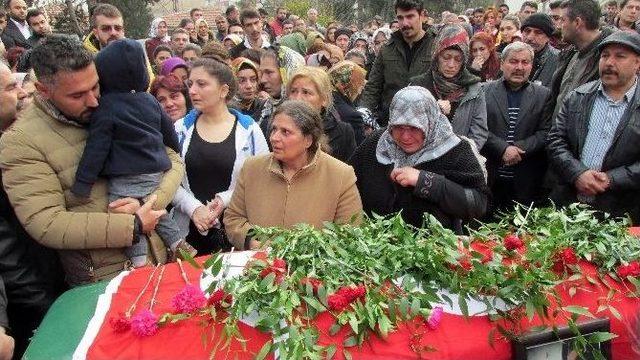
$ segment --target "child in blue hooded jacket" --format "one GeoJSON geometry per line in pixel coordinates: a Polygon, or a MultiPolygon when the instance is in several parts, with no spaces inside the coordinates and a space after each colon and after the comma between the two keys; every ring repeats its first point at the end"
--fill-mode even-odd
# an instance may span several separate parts
{"type": "MultiPolygon", "coordinates": [[[[122,39],[113,42],[98,53],[95,62],[100,81],[101,98],[99,106],[91,117],[89,133],[85,148],[77,170],[72,192],[81,197],[88,197],[98,176],[109,177],[109,201],[127,197],[142,199],[157,189],[164,173],[172,167],[165,149],[165,145],[180,154],[180,146],[171,120],[154,97],[146,92],[150,81],[146,67],[145,54],[141,44],[132,39],[122,39]]],[[[168,248],[175,254],[181,249],[195,255],[195,250],[179,236],[178,227],[169,216],[165,215],[159,221],[156,231],[168,248]]],[[[134,267],[144,266],[147,261],[147,239],[143,236],[124,252],[131,260],[134,267]]]]}

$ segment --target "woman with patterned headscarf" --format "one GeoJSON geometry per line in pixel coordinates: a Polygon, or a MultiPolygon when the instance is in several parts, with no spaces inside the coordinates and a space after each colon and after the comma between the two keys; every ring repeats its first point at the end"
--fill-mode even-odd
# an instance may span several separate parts
{"type": "Polygon", "coordinates": [[[252,61],[243,57],[238,57],[230,63],[238,84],[238,89],[229,106],[237,110],[246,115],[250,116],[256,121],[259,119],[266,101],[262,99],[258,98],[259,82],[259,66],[252,61]]]}
{"type": "Polygon", "coordinates": [[[361,113],[357,111],[355,105],[366,83],[366,71],[355,63],[350,61],[341,61],[333,66],[328,72],[332,84],[334,88],[333,95],[333,106],[338,113],[342,121],[346,122],[353,128],[356,142],[359,145],[365,138],[363,118],[361,113]]]}
{"type": "Polygon", "coordinates": [[[432,215],[444,226],[462,234],[462,222],[482,217],[486,210],[488,190],[482,158],[471,140],[455,135],[448,119],[442,114],[435,99],[429,91],[421,87],[409,86],[399,91],[391,101],[388,128],[376,131],[359,146],[350,161],[355,171],[364,211],[368,214],[388,215],[401,211],[402,218],[411,225],[421,228],[425,216],[432,215]]]}
{"type": "Polygon", "coordinates": [[[149,38],[145,42],[145,49],[150,62],[154,62],[152,58],[155,50],[159,45],[168,45],[170,41],[170,37],[168,35],[168,28],[167,24],[165,20],[161,18],[157,18],[152,21],[149,32],[149,38]]]}
{"type": "Polygon", "coordinates": [[[196,44],[203,47],[209,42],[216,39],[213,34],[207,22],[204,18],[200,18],[195,21],[195,25],[197,34],[197,39],[196,44]]]}
{"type": "Polygon", "coordinates": [[[480,78],[470,73],[466,66],[469,56],[469,40],[467,32],[460,25],[447,25],[440,32],[435,41],[431,67],[426,73],[411,79],[410,84],[424,87],[430,91],[437,100],[441,111],[450,121],[454,132],[458,135],[467,137],[474,141],[478,149],[482,148],[488,137],[488,133],[485,98],[480,78]]]}
{"type": "Polygon", "coordinates": [[[285,97],[285,87],[294,72],[299,68],[305,65],[305,60],[300,54],[284,46],[274,46],[263,50],[260,59],[260,89],[271,96],[266,102],[258,122],[265,135],[268,136],[268,130],[273,112],[278,105],[282,102],[285,97]]]}

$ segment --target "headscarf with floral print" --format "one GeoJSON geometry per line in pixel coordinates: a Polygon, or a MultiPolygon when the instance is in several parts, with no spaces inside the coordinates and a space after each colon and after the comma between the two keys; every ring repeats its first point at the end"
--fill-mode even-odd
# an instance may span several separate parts
{"type": "Polygon", "coordinates": [[[366,71],[355,63],[347,60],[345,60],[334,65],[328,72],[328,74],[335,89],[343,95],[353,102],[360,94],[366,83],[366,71]]]}

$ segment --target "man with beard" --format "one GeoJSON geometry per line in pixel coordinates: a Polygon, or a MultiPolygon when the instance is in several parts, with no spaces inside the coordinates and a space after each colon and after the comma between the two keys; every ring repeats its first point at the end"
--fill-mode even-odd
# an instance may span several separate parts
{"type": "Polygon", "coordinates": [[[222,42],[227,35],[228,35],[228,31],[229,25],[226,18],[222,15],[218,15],[215,19],[216,29],[216,38],[217,40],[222,42]]]}
{"type": "Polygon", "coordinates": [[[284,21],[287,17],[287,9],[283,7],[278,7],[276,11],[276,16],[274,20],[270,24],[270,25],[273,30],[275,35],[277,36],[281,36],[283,31],[283,23],[284,21]]]}
{"type": "Polygon", "coordinates": [[[549,41],[554,31],[552,20],[547,14],[537,13],[528,17],[521,25],[521,30],[524,42],[531,46],[535,52],[535,56],[529,80],[549,88],[553,75],[557,65],[558,50],[549,45],[549,41]]]}
{"type": "Polygon", "coordinates": [[[271,46],[268,40],[263,37],[263,22],[257,10],[251,8],[247,8],[242,10],[240,18],[240,24],[242,25],[245,35],[244,41],[232,48],[230,54],[232,59],[239,57],[242,52],[247,49],[255,49],[257,50],[269,48],[271,46]]]}
{"type": "Polygon", "coordinates": [[[488,182],[493,194],[493,211],[510,209],[515,201],[525,205],[545,199],[540,188],[546,170],[545,141],[549,125],[541,121],[545,100],[549,92],[548,88],[532,83],[529,79],[534,61],[534,48],[522,42],[514,42],[506,46],[502,53],[501,68],[504,77],[485,85],[487,117],[489,136],[481,152],[487,159],[488,182]]]}
{"type": "Polygon", "coordinates": [[[149,238],[149,263],[164,263],[167,259],[166,249],[158,237],[152,233],[165,208],[171,201],[185,173],[179,154],[167,149],[173,167],[164,174],[159,187],[142,205],[138,199],[124,198],[108,204],[108,188],[106,179],[97,180],[88,199],[79,199],[70,192],[87,137],[88,123],[100,97],[99,81],[93,55],[75,38],[63,35],[50,35],[34,48],[31,60],[37,80],[35,84],[37,91],[32,104],[0,139],[0,165],[4,187],[18,219],[30,235],[42,245],[57,250],[69,285],[74,286],[112,278],[130,266],[123,249],[141,240],[141,234],[152,234],[149,238]]]}
{"type": "Polygon", "coordinates": [[[90,19],[92,30],[90,34],[84,39],[84,45],[86,49],[95,54],[102,48],[108,45],[110,42],[121,39],[125,37],[125,31],[121,12],[114,6],[109,4],[103,3],[94,8],[90,19]]]}
{"type": "Polygon", "coordinates": [[[549,5],[549,16],[551,17],[555,30],[550,39],[551,46],[559,50],[563,50],[569,46],[562,38],[561,30],[562,26],[562,9],[561,7],[564,0],[558,0],[552,1],[549,5]]]}
{"type": "Polygon", "coordinates": [[[28,40],[31,36],[31,32],[28,24],[26,20],[27,12],[27,5],[24,0],[5,0],[5,8],[9,15],[9,19],[7,25],[2,34],[2,40],[7,50],[13,47],[22,47],[26,49],[32,48],[28,40]]]}
{"type": "Polygon", "coordinates": [[[566,98],[549,133],[547,147],[552,166],[562,179],[553,189],[551,197],[557,204],[564,205],[578,201],[589,204],[596,209],[618,216],[629,214],[635,226],[640,222],[640,149],[637,145],[640,141],[640,134],[637,130],[640,125],[640,89],[636,75],[640,69],[640,35],[634,32],[615,32],[597,46],[600,53],[598,67],[600,79],[579,87],[566,98]]]}
{"type": "Polygon", "coordinates": [[[32,36],[28,40],[32,46],[35,46],[40,40],[46,36],[51,34],[52,30],[49,21],[43,11],[39,9],[35,8],[29,10],[26,18],[29,25],[32,30],[32,36]]]}
{"type": "Polygon", "coordinates": [[[388,119],[388,112],[391,101],[396,92],[408,85],[410,78],[424,73],[430,69],[433,44],[436,32],[430,26],[423,30],[423,23],[426,18],[424,6],[421,0],[396,0],[394,6],[397,19],[401,29],[393,33],[388,41],[381,49],[372,67],[368,81],[363,91],[361,105],[377,116],[381,126],[386,126],[388,119]]]}

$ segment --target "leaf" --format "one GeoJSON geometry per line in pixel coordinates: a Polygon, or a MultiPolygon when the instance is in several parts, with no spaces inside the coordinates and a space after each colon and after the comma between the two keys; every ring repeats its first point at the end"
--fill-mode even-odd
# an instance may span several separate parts
{"type": "Polygon", "coordinates": [[[419,313],[420,307],[420,301],[418,298],[414,298],[412,302],[411,309],[411,314],[415,316],[416,315],[419,313]]]}
{"type": "Polygon", "coordinates": [[[614,307],[609,305],[608,308],[608,309],[614,317],[620,321],[622,321],[622,317],[620,313],[614,307]]]}
{"type": "Polygon", "coordinates": [[[571,287],[568,292],[570,297],[574,297],[574,294],[575,296],[577,289],[576,291],[576,287],[571,287]]]}
{"type": "Polygon", "coordinates": [[[350,352],[348,350],[344,349],[343,352],[344,358],[347,360],[352,360],[352,356],[350,352]]]}
{"type": "Polygon", "coordinates": [[[466,297],[461,294],[459,297],[458,302],[458,304],[461,310],[462,314],[466,317],[470,316],[469,315],[468,306],[466,299],[466,297]]]}
{"type": "Polygon", "coordinates": [[[314,309],[319,312],[322,312],[326,310],[325,308],[319,301],[312,297],[304,296],[303,295],[303,300],[314,309]]]}
{"type": "Polygon", "coordinates": [[[346,347],[352,347],[356,345],[357,344],[357,340],[355,336],[350,336],[343,341],[343,346],[346,347]]]}
{"type": "Polygon", "coordinates": [[[326,348],[326,357],[324,357],[328,360],[332,360],[335,355],[337,350],[337,347],[334,343],[326,348]]]}
{"type": "Polygon", "coordinates": [[[332,336],[334,336],[339,332],[342,327],[339,323],[335,323],[335,324],[331,326],[329,330],[329,334],[332,336]]]}
{"type": "Polygon", "coordinates": [[[276,274],[272,272],[273,273],[270,273],[266,276],[263,279],[260,283],[259,286],[261,288],[268,289],[268,286],[272,284],[273,284],[274,280],[275,280],[276,274]]]}
{"type": "Polygon", "coordinates": [[[587,308],[580,306],[573,305],[569,305],[562,308],[564,310],[573,314],[586,316],[591,318],[595,318],[595,316],[591,314],[587,308]]]}
{"type": "Polygon", "coordinates": [[[359,330],[358,326],[360,322],[358,320],[353,312],[350,312],[348,316],[349,318],[349,324],[355,334],[359,334],[359,330]]]}
{"type": "Polygon", "coordinates": [[[592,333],[587,335],[587,336],[589,343],[595,344],[605,342],[613,339],[618,337],[618,335],[608,332],[596,332],[592,333]]]}
{"type": "Polygon", "coordinates": [[[192,266],[197,269],[201,269],[201,266],[196,262],[194,258],[190,253],[186,252],[182,249],[179,249],[181,255],[183,260],[186,261],[192,266]]]}
{"type": "Polygon", "coordinates": [[[533,318],[535,311],[535,307],[532,301],[530,300],[528,300],[525,305],[526,311],[526,315],[527,317],[530,321],[534,319],[533,318]]]}
{"type": "Polygon", "coordinates": [[[272,344],[271,341],[267,341],[269,342],[266,342],[258,353],[255,358],[257,360],[262,360],[266,358],[266,357],[269,353],[271,349],[272,344]]]}
{"type": "Polygon", "coordinates": [[[327,288],[322,284],[321,283],[318,287],[317,292],[318,298],[321,303],[326,307],[324,308],[328,307],[327,298],[327,288]]]}

